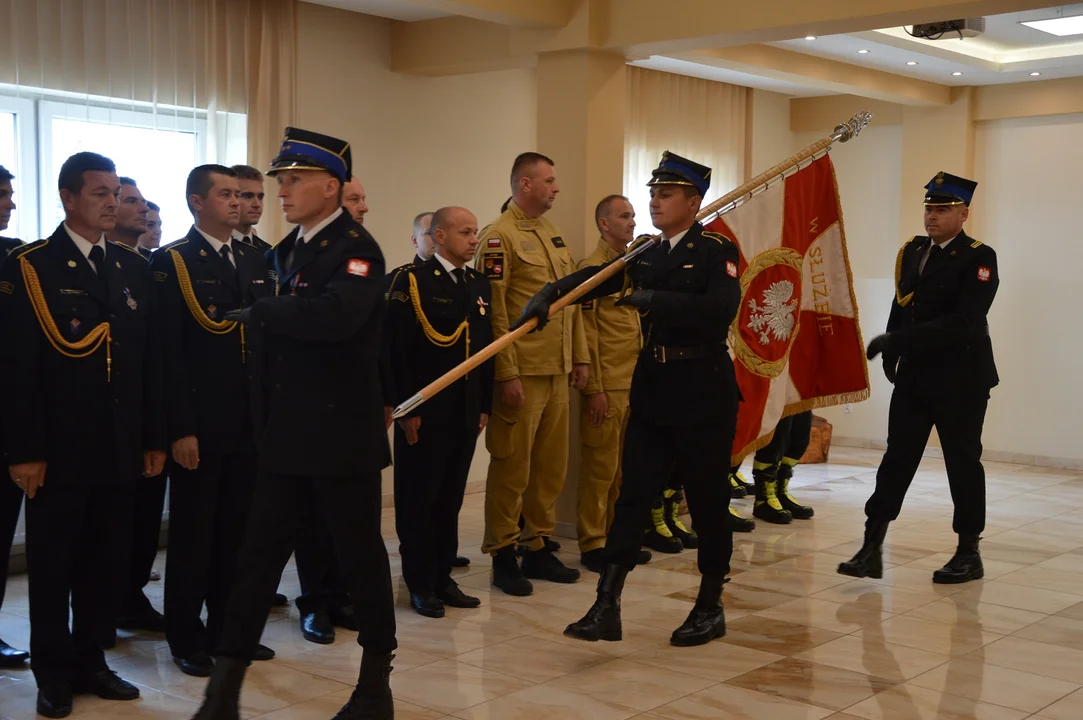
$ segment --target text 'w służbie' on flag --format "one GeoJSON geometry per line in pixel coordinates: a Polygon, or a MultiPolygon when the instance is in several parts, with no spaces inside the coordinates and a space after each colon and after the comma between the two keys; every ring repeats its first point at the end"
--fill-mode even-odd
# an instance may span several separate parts
{"type": "Polygon", "coordinates": [[[869,394],[868,368],[858,322],[858,311],[847,253],[842,212],[833,164],[827,154],[814,162],[704,226],[733,240],[740,248],[739,278],[742,290],[742,306],[730,330],[730,347],[742,396],[732,454],[736,460],[766,444],[780,419],[806,410],[865,400],[869,394]]]}

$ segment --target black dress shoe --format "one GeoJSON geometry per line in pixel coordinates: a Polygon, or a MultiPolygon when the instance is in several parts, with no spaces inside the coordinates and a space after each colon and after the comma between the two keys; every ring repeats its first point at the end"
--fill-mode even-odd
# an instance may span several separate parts
{"type": "Polygon", "coordinates": [[[262,662],[269,661],[275,658],[276,654],[274,650],[259,643],[254,651],[253,660],[262,662]]]}
{"type": "Polygon", "coordinates": [[[273,607],[286,607],[290,604],[287,596],[281,593],[275,593],[274,599],[272,603],[273,607]]]}
{"type": "Polygon", "coordinates": [[[22,667],[29,658],[29,653],[25,651],[13,648],[1,639],[0,642],[0,668],[17,668],[22,667]]]}
{"type": "Polygon", "coordinates": [[[355,612],[352,605],[347,605],[337,609],[332,609],[328,611],[328,616],[333,626],[357,632],[359,631],[359,626],[355,612]]]}
{"type": "Polygon", "coordinates": [[[602,641],[620,641],[622,637],[622,627],[620,613],[620,598],[628,571],[618,565],[610,564],[603,567],[599,581],[596,601],[582,619],[567,626],[564,632],[565,636],[592,642],[602,641]]]}
{"type": "Polygon", "coordinates": [[[670,641],[673,646],[696,646],[706,644],[715,639],[724,636],[726,631],[724,611],[721,603],[722,587],[725,581],[722,577],[704,575],[701,580],[701,584],[696,603],[689,615],[681,626],[672,633],[670,641]]]}
{"type": "Polygon", "coordinates": [[[978,547],[980,537],[976,535],[960,535],[957,550],[953,556],[944,567],[934,572],[933,577],[933,582],[939,584],[957,584],[984,578],[984,570],[978,547]]]}
{"type": "Polygon", "coordinates": [[[410,606],[420,615],[431,618],[443,618],[445,615],[445,609],[444,605],[438,598],[433,595],[424,596],[417,593],[410,593],[410,606]]]}
{"type": "Polygon", "coordinates": [[[446,606],[470,609],[479,607],[482,604],[479,598],[467,595],[462,590],[456,582],[450,581],[446,587],[435,593],[435,597],[446,606]]]}
{"type": "Polygon", "coordinates": [[[453,560],[451,564],[453,568],[459,568],[468,567],[470,564],[470,559],[466,557],[462,556],[456,556],[453,560]]]}
{"type": "Polygon", "coordinates": [[[148,608],[138,614],[126,615],[119,617],[116,624],[118,629],[133,630],[143,630],[151,632],[165,632],[165,627],[164,616],[156,610],[152,608],[148,608]]]}
{"type": "Polygon", "coordinates": [[[54,686],[42,685],[38,690],[36,708],[38,714],[50,718],[63,718],[68,716],[72,713],[73,697],[71,689],[65,686],[54,686]]]}
{"type": "Polygon", "coordinates": [[[335,638],[335,630],[326,612],[317,612],[303,615],[301,619],[301,628],[305,639],[311,642],[322,644],[330,644],[334,642],[335,638]]]}
{"type": "Polygon", "coordinates": [[[182,672],[190,676],[197,677],[210,677],[214,669],[214,662],[210,655],[204,651],[198,651],[186,657],[173,657],[174,662],[182,672]]]}
{"type": "Polygon", "coordinates": [[[851,560],[840,563],[837,570],[839,574],[860,578],[870,577],[876,579],[882,578],[883,573],[882,548],[889,522],[884,520],[875,520],[871,518],[867,520],[863,545],[851,560]]]}
{"type": "Polygon", "coordinates": [[[140,698],[140,691],[136,686],[122,679],[114,672],[108,669],[104,669],[82,676],[73,685],[73,691],[77,694],[93,694],[103,699],[121,701],[131,701],[140,698]]]}
{"type": "Polygon", "coordinates": [[[389,682],[389,677],[392,670],[391,662],[395,656],[390,653],[377,653],[365,651],[363,655],[357,684],[349,700],[331,720],[394,720],[394,702],[389,682]]]}

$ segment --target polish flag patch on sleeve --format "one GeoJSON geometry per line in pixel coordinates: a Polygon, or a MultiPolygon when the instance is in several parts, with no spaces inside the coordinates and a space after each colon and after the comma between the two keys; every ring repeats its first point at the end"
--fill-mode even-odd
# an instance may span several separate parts
{"type": "Polygon", "coordinates": [[[501,247],[501,239],[498,237],[493,237],[488,239],[487,243],[487,247],[492,248],[497,248],[501,247]]]}
{"type": "Polygon", "coordinates": [[[737,265],[731,261],[726,261],[726,268],[727,274],[734,278],[736,278],[738,274],[737,271],[737,265]]]}
{"type": "Polygon", "coordinates": [[[989,282],[991,279],[991,272],[990,268],[983,266],[978,266],[977,271],[977,280],[984,282],[989,282]]]}
{"type": "Polygon", "coordinates": [[[349,274],[356,275],[362,277],[368,277],[370,270],[370,263],[360,259],[351,259],[348,263],[347,270],[349,274]]]}

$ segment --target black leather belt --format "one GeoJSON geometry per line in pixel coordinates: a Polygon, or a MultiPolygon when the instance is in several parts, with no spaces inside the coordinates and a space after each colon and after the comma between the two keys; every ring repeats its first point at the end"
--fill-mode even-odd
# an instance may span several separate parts
{"type": "Polygon", "coordinates": [[[716,356],[725,351],[726,346],[723,342],[714,344],[697,346],[668,346],[653,344],[644,348],[644,354],[660,364],[678,360],[684,360],[699,359],[716,356]]]}

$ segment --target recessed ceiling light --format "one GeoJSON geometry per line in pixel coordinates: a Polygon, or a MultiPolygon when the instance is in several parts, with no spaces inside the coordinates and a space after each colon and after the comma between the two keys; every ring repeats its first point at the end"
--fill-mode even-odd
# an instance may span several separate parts
{"type": "Polygon", "coordinates": [[[918,65],[918,62],[916,61],[908,61],[906,64],[909,66],[913,66],[918,65]]]}
{"type": "Polygon", "coordinates": [[[868,54],[870,51],[867,49],[861,49],[857,51],[859,55],[860,54],[868,54]]]}
{"type": "Polygon", "coordinates": [[[1035,77],[1039,76],[1042,74],[1039,72],[1032,72],[1031,71],[1030,76],[1035,77]]]}
{"type": "Polygon", "coordinates": [[[952,73],[953,76],[961,76],[964,74],[961,72],[957,71],[952,73]]]}
{"type": "Polygon", "coordinates": [[[1024,21],[1021,24],[1046,33],[1061,37],[1080,34],[1083,34],[1083,15],[1063,17],[1049,19],[1032,21],[1024,21]]]}
{"type": "Polygon", "coordinates": [[[818,39],[814,36],[813,36],[810,35],[805,37],[805,40],[810,41],[818,39]]]}

